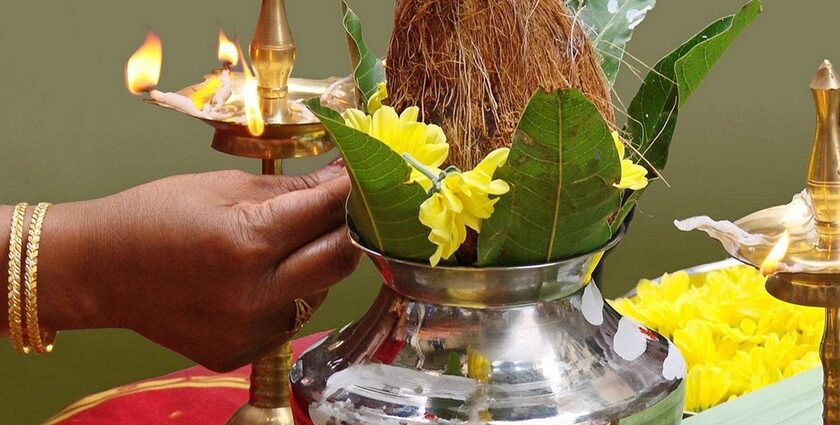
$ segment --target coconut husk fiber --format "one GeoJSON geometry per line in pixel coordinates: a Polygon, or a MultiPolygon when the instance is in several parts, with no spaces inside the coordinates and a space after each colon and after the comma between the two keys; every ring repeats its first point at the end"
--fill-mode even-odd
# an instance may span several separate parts
{"type": "Polygon", "coordinates": [[[414,105],[421,107],[424,121],[440,125],[448,137],[451,147],[450,162],[464,170],[473,168],[484,156],[495,148],[510,145],[514,130],[531,95],[539,89],[554,90],[575,87],[590,98],[609,122],[615,122],[609,98],[609,91],[594,50],[579,23],[561,0],[397,0],[395,22],[386,62],[389,88],[389,103],[398,110],[414,105]]]}

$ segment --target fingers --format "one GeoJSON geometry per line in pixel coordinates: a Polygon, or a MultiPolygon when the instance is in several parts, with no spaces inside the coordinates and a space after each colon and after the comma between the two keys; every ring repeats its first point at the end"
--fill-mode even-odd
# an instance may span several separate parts
{"type": "Polygon", "coordinates": [[[337,160],[320,169],[310,173],[298,175],[278,176],[265,176],[265,183],[270,191],[276,196],[295,191],[313,188],[325,182],[342,175],[346,175],[346,170],[343,161],[337,160]]]}
{"type": "Polygon", "coordinates": [[[294,191],[277,197],[267,201],[269,223],[266,223],[275,241],[274,245],[278,250],[277,254],[280,258],[284,258],[302,246],[341,226],[345,219],[345,208],[346,200],[350,190],[350,179],[345,175],[327,181],[310,189],[294,191]]]}
{"type": "Polygon", "coordinates": [[[276,269],[272,284],[271,301],[276,305],[283,305],[297,298],[303,298],[316,293],[324,291],[351,273],[357,267],[361,253],[351,242],[345,225],[300,248],[282,262],[276,269]]]}

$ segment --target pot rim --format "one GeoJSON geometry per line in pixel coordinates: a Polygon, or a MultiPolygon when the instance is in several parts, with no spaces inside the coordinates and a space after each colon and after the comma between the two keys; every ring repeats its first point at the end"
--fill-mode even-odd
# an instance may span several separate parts
{"type": "MultiPolygon", "coordinates": [[[[601,252],[605,252],[615,247],[625,234],[626,228],[626,224],[622,224],[609,241],[600,247],[592,251],[563,259],[550,262],[511,266],[499,266],[479,267],[439,265],[434,267],[427,263],[408,260],[388,256],[364,245],[355,231],[352,226],[348,226],[348,231],[352,244],[361,250],[369,256],[385,260],[390,263],[394,263],[412,267],[417,267],[438,270],[444,270],[456,272],[484,271],[486,272],[512,270],[537,270],[543,268],[550,268],[580,260],[580,259],[594,255],[601,252]]],[[[352,223],[349,219],[348,215],[348,223],[352,223]]]]}

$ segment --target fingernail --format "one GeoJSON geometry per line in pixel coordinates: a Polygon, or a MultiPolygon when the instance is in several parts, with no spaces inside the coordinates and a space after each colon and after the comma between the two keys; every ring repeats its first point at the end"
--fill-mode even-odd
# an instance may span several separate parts
{"type": "Polygon", "coordinates": [[[343,167],[346,165],[342,156],[339,156],[328,164],[329,166],[336,167],[343,167]]]}

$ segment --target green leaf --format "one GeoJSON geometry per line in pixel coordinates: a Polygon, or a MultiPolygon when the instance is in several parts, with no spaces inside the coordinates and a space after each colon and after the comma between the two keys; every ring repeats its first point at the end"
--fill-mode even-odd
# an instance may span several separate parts
{"type": "Polygon", "coordinates": [[[748,24],[752,22],[761,12],[761,0],[752,0],[736,14],[716,21],[661,60],[647,76],[639,91],[632,101],[628,109],[629,120],[625,129],[636,149],[641,152],[647,161],[635,157],[635,161],[651,169],[662,170],[666,163],[669,149],[680,110],[691,95],[710,71],[712,67],[748,24]]]}
{"type": "Polygon", "coordinates": [[[321,105],[318,98],[309,99],[306,104],[325,126],[342,153],[352,186],[352,190],[347,203],[347,209],[356,230],[365,245],[383,254],[394,257],[425,262],[435,252],[435,247],[427,240],[429,229],[420,223],[418,216],[420,204],[427,198],[427,194],[419,184],[406,184],[410,174],[410,167],[399,154],[377,139],[345,125],[344,119],[335,111],[321,105]]]}
{"type": "Polygon", "coordinates": [[[351,42],[351,49],[355,48],[359,63],[354,70],[354,77],[356,85],[366,105],[371,96],[377,91],[377,84],[386,81],[386,76],[385,69],[382,62],[367,46],[364,42],[361,23],[358,17],[347,5],[346,1],[342,1],[342,8],[344,12],[343,22],[346,33],[349,37],[348,42],[351,42]]]}
{"type": "Polygon", "coordinates": [[[566,258],[593,251],[608,242],[612,235],[608,221],[619,208],[621,191],[613,186],[621,178],[620,162],[609,127],[593,104],[576,89],[549,93],[539,92],[532,97],[515,132],[508,162],[496,172],[496,177],[511,184],[511,191],[500,199],[492,216],[483,223],[478,246],[478,264],[483,266],[536,264],[566,258]]]}
{"type": "Polygon", "coordinates": [[[567,4],[577,15],[598,54],[601,66],[610,85],[614,84],[620,68],[626,44],[630,41],[634,29],[645,19],[647,12],[654,8],[657,0],[567,0],[567,4]]]}
{"type": "Polygon", "coordinates": [[[635,206],[636,206],[640,197],[644,193],[645,189],[640,189],[642,190],[633,191],[623,200],[622,205],[614,217],[610,219],[610,227],[613,234],[617,232],[635,206]]]}

